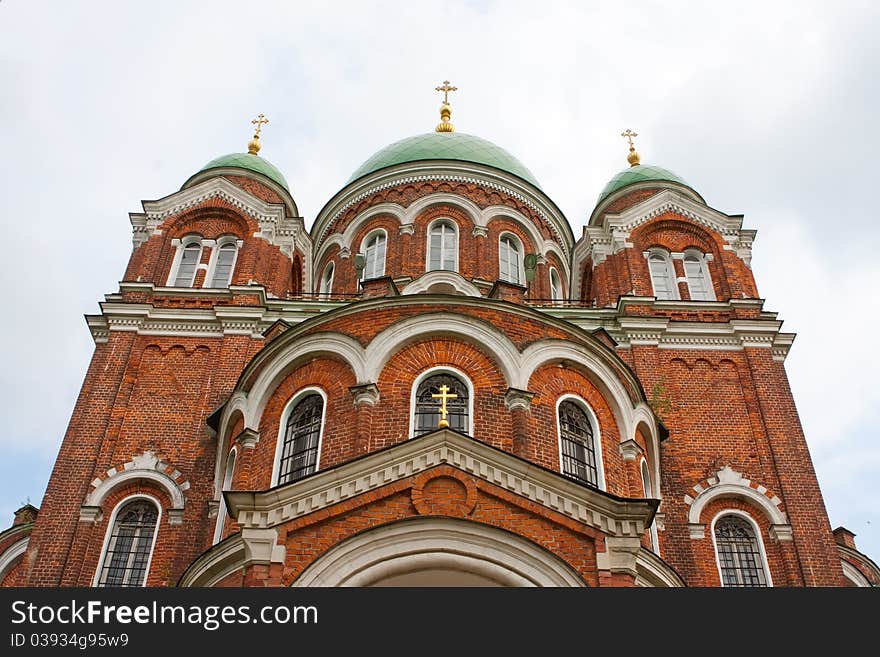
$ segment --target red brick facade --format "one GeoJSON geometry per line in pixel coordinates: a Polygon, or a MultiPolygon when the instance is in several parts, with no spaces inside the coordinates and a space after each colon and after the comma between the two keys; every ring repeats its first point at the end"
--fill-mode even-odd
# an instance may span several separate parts
{"type": "MultiPolygon", "coordinates": [[[[712,521],[729,510],[752,519],[773,585],[781,586],[843,586],[841,562],[783,366],[775,317],[762,311],[749,264],[729,246],[731,237],[676,211],[661,211],[628,232],[626,246],[595,263],[593,254],[578,262],[563,238],[532,204],[487,184],[427,180],[387,186],[355,201],[318,235],[293,237],[289,250],[237,204],[215,194],[166,217],[132,255],[122,287],[100,317],[90,319],[97,345],[24,555],[0,574],[3,585],[91,586],[99,570],[114,509],[134,495],[156,500],[162,513],[145,584],[172,587],[211,559],[218,509],[225,542],[248,541],[248,511],[229,518],[220,495],[228,455],[234,446],[236,458],[228,491],[307,491],[309,479],[278,485],[278,454],[293,401],[306,388],[320,391],[324,404],[317,472],[353,467],[375,453],[398,454],[411,441],[413,383],[432,367],[462,374],[472,387],[472,437],[513,458],[505,464],[527,481],[532,472],[545,488],[604,507],[631,508],[637,520],[614,516],[602,530],[551,495],[534,499],[491,474],[445,463],[376,483],[370,489],[291,517],[279,509],[273,523],[277,548],[215,577],[214,586],[288,586],[329,550],[366,531],[422,517],[450,518],[509,532],[567,566],[587,587],[647,584],[643,568],[624,564],[631,528],[646,523],[635,539],[639,563],[667,570],[669,579],[691,586],[720,586],[712,521]],[[706,255],[716,303],[691,302],[685,282],[677,304],[656,304],[645,252],[656,247],[679,253],[692,248],[706,255]],[[599,489],[571,490],[571,479],[562,475],[558,405],[569,397],[588,410],[601,474],[599,489]],[[399,294],[426,272],[429,223],[441,217],[455,222],[458,232],[458,271],[462,288],[478,290],[480,297],[399,294]],[[540,256],[534,280],[526,286],[499,284],[499,238],[505,232],[516,236],[526,252],[540,256]],[[386,279],[363,287],[358,281],[353,261],[367,235],[380,228],[387,233],[386,279]],[[213,241],[231,236],[240,242],[228,289],[204,289],[213,241]],[[206,241],[191,290],[168,289],[181,239],[195,235],[206,241]],[[406,207],[442,193],[406,222],[381,211],[360,222],[346,246],[343,239],[324,247],[369,209],[383,203],[406,207]],[[300,296],[310,278],[314,293],[327,264],[335,263],[332,294],[346,302],[300,296]],[[498,214],[479,227],[468,207],[506,206],[520,218],[498,214]],[[550,267],[557,269],[568,304],[550,304],[550,267]],[[677,330],[694,336],[669,345],[651,333],[677,330]],[[693,327],[735,337],[702,338],[693,327]],[[652,555],[651,522],[660,545],[652,555]],[[646,496],[641,463],[651,475],[646,496]]],[[[277,208],[295,206],[249,173],[227,179],[259,202],[277,208]]],[[[652,201],[660,186],[613,199],[604,212],[615,213],[652,201]]],[[[0,533],[0,557],[12,544],[0,533]]]]}

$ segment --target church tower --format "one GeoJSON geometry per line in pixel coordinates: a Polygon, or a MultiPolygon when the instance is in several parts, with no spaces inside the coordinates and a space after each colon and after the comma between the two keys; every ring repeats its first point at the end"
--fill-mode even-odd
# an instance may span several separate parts
{"type": "Polygon", "coordinates": [[[783,365],[793,340],[759,296],[749,263],[755,231],[743,228],[743,217],[714,210],[684,179],[658,166],[642,165],[629,130],[629,165],[604,187],[580,237],[531,172],[507,151],[481,138],[454,130],[447,80],[436,130],[392,143],[366,160],[306,227],[285,177],[260,154],[264,115],[258,116],[248,151],[215,158],[171,194],[131,215],[134,249],[122,283],[87,320],[97,346],[41,505],[0,536],[0,581],[7,586],[328,586],[349,585],[638,586],[830,586],[880,582],[877,565],[857,551],[848,531],[832,533],[783,365]]]}

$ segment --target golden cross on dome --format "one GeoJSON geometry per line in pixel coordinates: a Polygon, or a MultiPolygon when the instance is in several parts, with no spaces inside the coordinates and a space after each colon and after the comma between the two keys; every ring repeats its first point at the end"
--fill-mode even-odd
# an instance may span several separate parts
{"type": "Polygon", "coordinates": [[[639,135],[628,128],[627,128],[625,132],[621,133],[621,136],[627,138],[629,145],[629,152],[627,159],[631,166],[636,166],[640,164],[640,156],[636,151],[633,142],[633,138],[639,135]]]}
{"type": "Polygon", "coordinates": [[[265,118],[264,114],[262,113],[256,118],[250,122],[256,126],[255,133],[255,137],[258,138],[260,134],[261,130],[263,124],[269,123],[269,120],[265,118]]]}
{"type": "Polygon", "coordinates": [[[441,122],[436,126],[435,131],[439,133],[451,133],[456,130],[450,121],[452,109],[448,102],[448,92],[455,91],[459,88],[450,85],[449,81],[445,80],[443,85],[435,88],[436,91],[440,91],[444,93],[444,99],[443,104],[440,109],[441,118],[441,122]]]}
{"type": "Polygon", "coordinates": [[[434,89],[437,91],[440,91],[444,93],[444,104],[448,104],[448,93],[451,91],[455,91],[459,89],[454,86],[450,86],[450,82],[447,80],[445,80],[442,86],[438,86],[434,89]]]}
{"type": "Polygon", "coordinates": [[[431,394],[432,398],[436,398],[441,400],[441,406],[440,410],[441,414],[441,418],[438,424],[438,428],[442,428],[450,426],[447,420],[448,413],[447,406],[447,400],[458,398],[458,395],[453,393],[449,394],[449,387],[445,384],[439,387],[440,394],[431,394]]]}
{"type": "Polygon", "coordinates": [[[262,112],[257,118],[250,122],[256,126],[254,135],[248,145],[248,153],[252,155],[257,155],[261,147],[260,141],[259,141],[261,129],[263,124],[266,124],[270,121],[266,118],[262,112]]]}

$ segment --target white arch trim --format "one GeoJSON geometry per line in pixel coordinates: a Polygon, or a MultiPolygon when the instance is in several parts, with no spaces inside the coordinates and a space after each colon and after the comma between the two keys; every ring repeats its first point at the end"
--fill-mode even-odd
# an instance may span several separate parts
{"type": "Polygon", "coordinates": [[[3,553],[0,557],[0,583],[5,578],[15,563],[16,559],[25,553],[27,548],[30,536],[28,535],[16,542],[3,553]]]}
{"type": "Polygon", "coordinates": [[[621,442],[634,437],[635,427],[633,409],[633,405],[626,390],[614,372],[598,356],[582,346],[556,339],[545,339],[529,345],[523,352],[516,382],[512,387],[524,390],[528,388],[531,377],[538,368],[550,362],[561,360],[566,360],[576,364],[599,389],[611,408],[617,422],[621,442]]]}
{"type": "MultiPolygon", "coordinates": [[[[523,390],[528,389],[529,380],[536,369],[549,361],[568,360],[577,363],[601,392],[611,408],[616,420],[621,441],[632,439],[638,422],[645,421],[650,428],[657,453],[656,419],[645,404],[634,407],[627,391],[612,368],[595,353],[583,346],[557,339],[546,339],[532,344],[521,353],[506,335],[487,323],[472,317],[445,312],[414,316],[391,325],[376,336],[365,349],[354,338],[334,333],[320,333],[307,336],[291,345],[260,373],[249,393],[236,392],[224,412],[220,431],[228,431],[229,420],[236,410],[243,411],[246,429],[258,430],[263,411],[271,393],[301,358],[323,353],[339,356],[351,366],[358,384],[376,383],[389,360],[404,346],[430,336],[453,336],[479,348],[497,363],[508,387],[523,390]]],[[[654,474],[659,482],[659,472],[654,464],[654,474]]]]}
{"type": "Polygon", "coordinates": [[[782,502],[777,498],[770,499],[759,490],[749,487],[751,482],[729,466],[724,466],[716,475],[709,480],[709,486],[700,490],[695,498],[686,495],[684,500],[690,507],[688,514],[688,522],[692,525],[700,525],[700,518],[703,510],[709,502],[719,498],[728,497],[741,499],[751,502],[761,510],[773,525],[788,525],[787,516],[776,506],[782,502]]]}
{"type": "Polygon", "coordinates": [[[571,567],[549,551],[523,538],[494,527],[470,521],[447,518],[420,518],[378,527],[359,534],[333,547],[311,564],[294,583],[295,587],[318,586],[369,586],[392,577],[438,568],[476,574],[501,586],[570,587],[585,587],[585,582],[571,567]]]}
{"type": "Polygon", "coordinates": [[[352,369],[358,383],[370,382],[365,352],[362,346],[354,339],[344,335],[333,333],[319,333],[308,336],[290,346],[281,354],[261,373],[248,394],[244,415],[245,427],[257,430],[265,406],[271,393],[281,381],[296,366],[298,359],[324,354],[331,354],[342,358],[352,369]]]}
{"type": "Polygon", "coordinates": [[[446,285],[450,286],[463,296],[482,297],[480,290],[474,285],[456,272],[445,270],[432,270],[420,276],[405,286],[401,291],[401,295],[410,295],[428,292],[431,287],[435,285],[446,285]]]}
{"type": "Polygon", "coordinates": [[[401,205],[394,203],[381,203],[365,210],[356,216],[349,224],[342,233],[335,233],[326,239],[322,244],[314,259],[315,264],[320,263],[328,250],[334,244],[338,245],[340,249],[347,248],[351,250],[355,236],[365,223],[377,215],[390,215],[396,219],[399,225],[407,223],[406,211],[401,205]]]}
{"type": "MultiPolygon", "coordinates": [[[[858,587],[870,587],[871,583],[867,579],[860,571],[845,560],[841,560],[842,570],[845,577],[858,587]]],[[[0,561],[0,579],[1,581],[4,575],[2,561],[0,561]]]]}
{"type": "Polygon", "coordinates": [[[140,455],[133,457],[131,461],[125,464],[122,471],[118,471],[114,468],[108,471],[108,476],[104,480],[97,479],[92,482],[94,489],[88,495],[83,506],[90,507],[101,507],[108,494],[113,490],[127,482],[142,479],[153,481],[168,492],[172,502],[172,509],[183,510],[185,503],[184,491],[190,488],[189,482],[179,483],[164,471],[168,466],[165,462],[161,461],[154,453],[149,450],[140,455]]]}

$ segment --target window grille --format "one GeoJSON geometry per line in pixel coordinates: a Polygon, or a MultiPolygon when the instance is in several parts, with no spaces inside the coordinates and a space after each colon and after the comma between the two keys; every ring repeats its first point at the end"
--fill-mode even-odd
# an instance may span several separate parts
{"type": "Polygon", "coordinates": [[[148,562],[152,551],[159,509],[149,500],[139,499],[128,503],[117,513],[108,543],[98,584],[102,587],[133,587],[142,586],[146,579],[148,562]]]}
{"type": "Polygon", "coordinates": [[[768,586],[763,564],[763,558],[759,541],[750,523],[744,519],[733,515],[728,515],[718,519],[715,525],[716,547],[723,587],[764,587],[768,586]]]}
{"type": "Polygon", "coordinates": [[[175,287],[192,287],[194,281],[196,269],[200,261],[202,248],[200,243],[194,242],[185,246],[181,255],[173,285],[175,287]]]}
{"type": "Polygon", "coordinates": [[[210,287],[215,288],[223,288],[228,287],[231,281],[232,272],[236,256],[237,248],[234,243],[226,243],[219,247],[210,287]]]}
{"type": "Polygon", "coordinates": [[[559,422],[561,446],[562,473],[581,482],[594,486],[598,486],[598,470],[594,440],[594,431],[586,412],[576,403],[566,400],[559,405],[559,422]]]}
{"type": "Polygon", "coordinates": [[[457,398],[447,400],[447,406],[449,427],[463,433],[469,433],[469,395],[467,386],[455,376],[445,373],[429,376],[420,383],[416,392],[415,409],[414,435],[418,436],[437,429],[440,418],[440,404],[438,399],[432,397],[433,394],[440,394],[440,386],[447,385],[449,393],[457,394],[457,398]]]}
{"type": "Polygon", "coordinates": [[[434,224],[431,228],[429,239],[429,270],[444,270],[455,271],[457,255],[457,237],[455,229],[448,221],[441,221],[434,224]]]}
{"type": "Polygon", "coordinates": [[[320,394],[308,394],[297,403],[290,413],[287,421],[279,468],[279,485],[300,479],[314,472],[317,461],[324,402],[320,394]]]}

